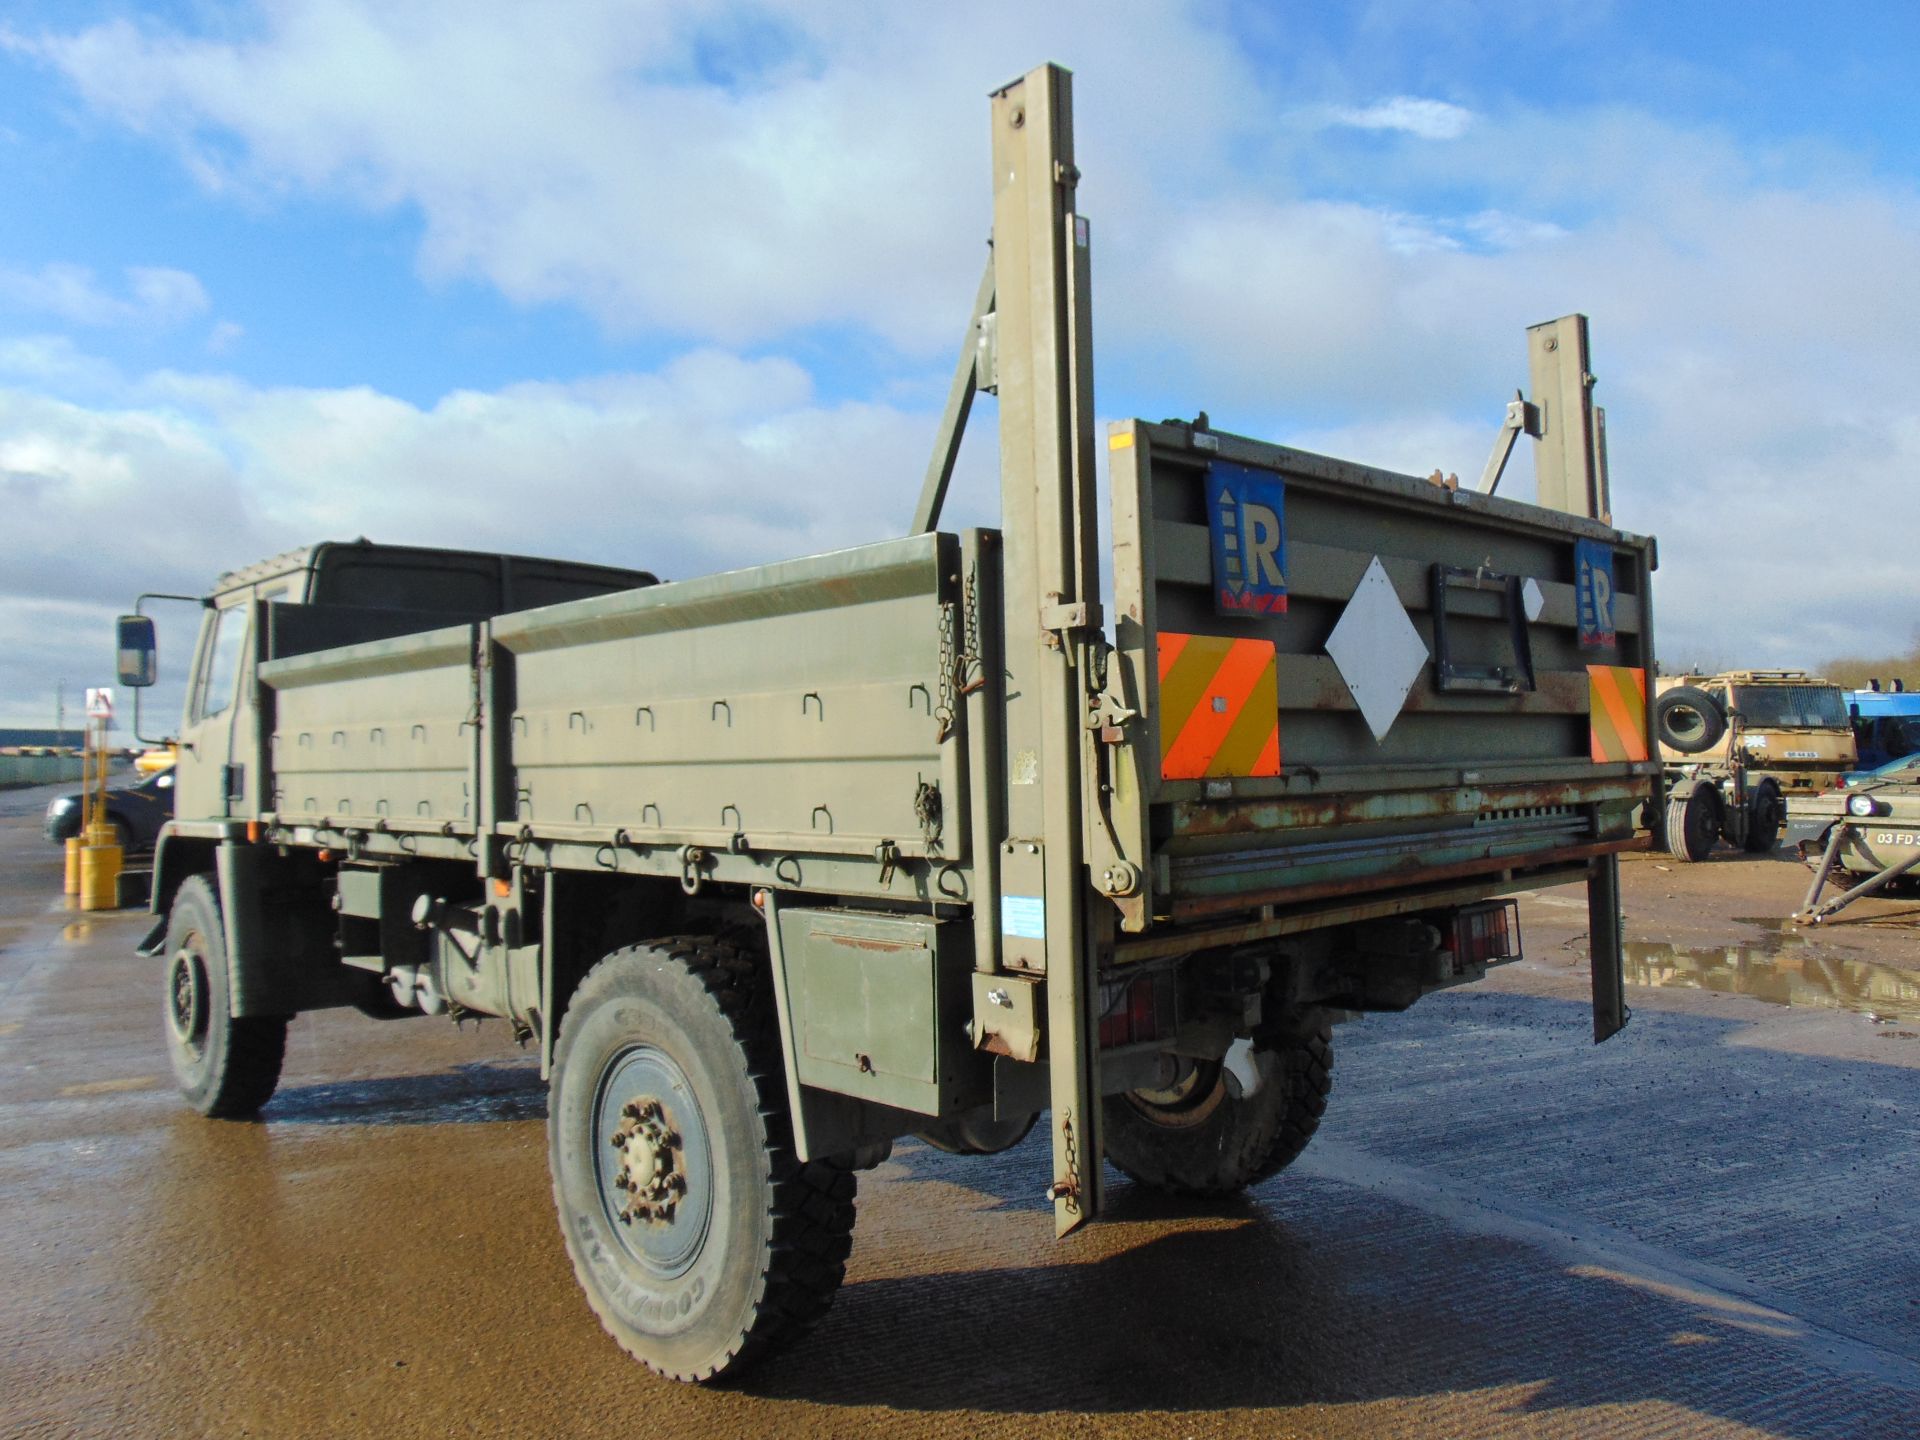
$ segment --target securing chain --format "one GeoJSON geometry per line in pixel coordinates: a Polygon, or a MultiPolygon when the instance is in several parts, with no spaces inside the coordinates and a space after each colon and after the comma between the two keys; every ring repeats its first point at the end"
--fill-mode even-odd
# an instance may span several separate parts
{"type": "Polygon", "coordinates": [[[1049,1201],[1063,1203],[1068,1212],[1076,1215],[1080,1213],[1079,1195],[1082,1188],[1077,1149],[1077,1141],[1071,1115],[1067,1113],[1062,1119],[1061,1128],[1066,1166],[1066,1178],[1054,1181],[1048,1188],[1043,1197],[1049,1201]]]}
{"type": "Polygon", "coordinates": [[[979,585],[979,568],[977,562],[969,569],[965,590],[965,635],[960,663],[959,692],[963,697],[983,688],[987,680],[982,642],[979,585]]]}
{"type": "Polygon", "coordinates": [[[934,715],[938,725],[936,743],[943,743],[952,732],[956,718],[958,698],[956,688],[957,662],[954,650],[955,608],[953,602],[944,602],[940,608],[938,694],[934,715]]]}

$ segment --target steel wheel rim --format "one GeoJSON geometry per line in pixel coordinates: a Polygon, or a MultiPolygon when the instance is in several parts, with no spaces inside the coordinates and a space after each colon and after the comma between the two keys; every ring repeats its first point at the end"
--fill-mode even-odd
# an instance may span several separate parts
{"type": "Polygon", "coordinates": [[[1126,1101],[1146,1119],[1157,1125],[1173,1129],[1187,1128],[1201,1124],[1212,1115],[1226,1095],[1223,1067],[1217,1062],[1200,1061],[1171,1086],[1161,1089],[1141,1089],[1125,1093],[1126,1101]]]}
{"type": "Polygon", "coordinates": [[[604,1067],[595,1093],[590,1141],[597,1190],[605,1222],[622,1249],[648,1272],[665,1280],[684,1275],[697,1262],[711,1229],[714,1197],[712,1150],[708,1127],[688,1077],[676,1060],[658,1047],[643,1043],[623,1047],[604,1067]],[[686,1183],[669,1219],[629,1219],[630,1194],[618,1184],[624,1168],[623,1154],[611,1142],[627,1123],[626,1107],[644,1099],[657,1101],[679,1143],[674,1148],[674,1167],[686,1183]]]}
{"type": "Polygon", "coordinates": [[[1689,703],[1682,702],[1668,706],[1665,712],[1666,723],[1671,735],[1685,745],[1693,742],[1706,734],[1709,727],[1709,720],[1698,707],[1689,703]]]}
{"type": "Polygon", "coordinates": [[[188,936],[172,954],[167,983],[167,1021],[172,1040],[190,1057],[197,1059],[204,1053],[210,1028],[210,989],[204,958],[196,934],[188,936]]]}

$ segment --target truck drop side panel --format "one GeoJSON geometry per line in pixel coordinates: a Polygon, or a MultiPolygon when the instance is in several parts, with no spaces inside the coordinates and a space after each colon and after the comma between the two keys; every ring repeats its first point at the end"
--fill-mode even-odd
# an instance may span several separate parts
{"type": "Polygon", "coordinates": [[[270,704],[269,756],[273,772],[265,806],[284,823],[313,825],[324,821],[363,829],[384,822],[388,828],[473,833],[476,822],[474,770],[477,755],[474,662],[480,627],[463,625],[400,638],[375,641],[266,662],[258,673],[270,704]]]}
{"type": "Polygon", "coordinates": [[[1237,437],[1135,421],[1112,432],[1119,649],[1129,692],[1144,697],[1148,723],[1132,758],[1143,798],[1156,913],[1191,920],[1251,905],[1311,900],[1433,879],[1578,863],[1631,843],[1635,811],[1652,792],[1645,597],[1652,543],[1583,518],[1237,437]],[[1236,535],[1230,510],[1225,544],[1262,543],[1269,559],[1259,600],[1217,593],[1218,571],[1209,508],[1237,505],[1249,476],[1276,513],[1259,534],[1236,535]],[[1576,553],[1611,559],[1611,625],[1577,614],[1576,553]],[[1375,614],[1343,666],[1330,654],[1337,627],[1366,589],[1375,614]],[[1371,725],[1356,697],[1370,685],[1386,697],[1371,725]],[[1382,633],[1407,647],[1396,669],[1382,633]]]}
{"type": "MultiPolygon", "coordinates": [[[[958,699],[953,689],[958,543],[951,535],[925,535],[746,571],[640,588],[501,617],[489,623],[355,645],[265,663],[259,676],[272,697],[273,820],[302,827],[501,835],[622,848],[711,847],[725,854],[784,855],[934,857],[950,868],[966,861],[968,812],[958,699]],[[482,764],[485,734],[502,773],[482,764]]],[[[964,899],[964,877],[947,882],[964,899]]]]}
{"type": "Polygon", "coordinates": [[[943,652],[952,655],[954,612],[946,603],[958,556],[953,536],[926,535],[724,575],[654,587],[502,618],[492,625],[493,643],[512,662],[511,758],[516,787],[514,824],[547,835],[689,845],[721,849],[868,855],[889,842],[900,855],[963,859],[967,826],[952,682],[941,680],[943,652]]]}

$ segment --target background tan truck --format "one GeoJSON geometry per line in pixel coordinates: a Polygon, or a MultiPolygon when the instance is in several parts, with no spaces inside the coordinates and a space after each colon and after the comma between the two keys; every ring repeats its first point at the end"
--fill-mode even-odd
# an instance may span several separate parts
{"type": "Polygon", "coordinates": [[[1666,772],[1666,802],[1657,831],[1669,852],[1685,862],[1703,860],[1720,840],[1755,854],[1771,850],[1778,842],[1791,800],[1804,799],[1839,786],[1842,773],[1854,768],[1856,749],[1846,692],[1822,678],[1797,670],[1739,670],[1705,676],[1685,675],[1661,677],[1656,681],[1655,721],[1666,772]]]}

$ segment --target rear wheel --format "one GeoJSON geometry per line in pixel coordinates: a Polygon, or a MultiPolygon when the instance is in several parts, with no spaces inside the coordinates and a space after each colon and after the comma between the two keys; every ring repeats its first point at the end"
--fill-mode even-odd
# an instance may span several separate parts
{"type": "Polygon", "coordinates": [[[1668,800],[1665,818],[1666,847],[1677,859],[1688,862],[1700,862],[1708,857],[1719,837],[1719,811],[1717,795],[1710,787],[1702,785],[1685,795],[1668,800]]]}
{"type": "Polygon", "coordinates": [[[1771,780],[1764,780],[1756,787],[1749,797],[1747,828],[1742,847],[1748,852],[1758,854],[1770,852],[1777,847],[1785,814],[1785,802],[1777,785],[1771,780]]]}
{"type": "Polygon", "coordinates": [[[826,1312],[844,1275],[854,1218],[855,1176],[835,1163],[798,1161],[793,1151],[772,1001],[750,954],[711,937],[680,937],[616,951],[598,964],[573,997],[563,1024],[551,1081],[549,1148],[555,1204],[577,1276],[603,1326],[629,1353],[670,1378],[703,1382],[732,1374],[799,1338],[826,1312]]]}
{"type": "Polygon", "coordinates": [[[167,930],[164,1009],[169,1058],[182,1094],[198,1112],[213,1117],[230,1118],[253,1115],[273,1095],[282,1067],[288,1021],[286,1017],[232,1017],[229,1013],[229,976],[221,911],[213,886],[206,876],[192,876],[181,885],[170,910],[167,930]]]}
{"type": "Polygon", "coordinates": [[[1260,1085],[1250,1094],[1240,1094],[1220,1062],[1199,1062],[1167,1089],[1133,1091],[1106,1098],[1102,1111],[1107,1159],[1139,1184],[1176,1193],[1224,1197],[1277,1173],[1302,1153],[1316,1131],[1331,1089],[1332,1050],[1330,1024],[1317,1019],[1285,1039],[1254,1049],[1251,1057],[1260,1085]]]}

